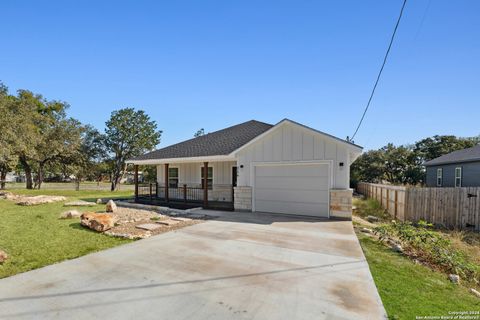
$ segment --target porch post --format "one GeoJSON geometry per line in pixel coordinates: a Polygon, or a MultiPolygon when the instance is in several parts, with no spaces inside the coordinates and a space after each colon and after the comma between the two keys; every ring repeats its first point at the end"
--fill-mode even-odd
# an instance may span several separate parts
{"type": "Polygon", "coordinates": [[[203,180],[204,188],[204,208],[208,207],[208,162],[204,162],[204,176],[203,180]]]}
{"type": "Polygon", "coordinates": [[[135,192],[135,201],[139,200],[138,199],[138,165],[134,165],[134,176],[135,192]]]}
{"type": "Polygon", "coordinates": [[[169,202],[169,182],[168,177],[169,165],[167,162],[165,165],[164,182],[165,180],[165,201],[168,202],[169,202]]]}

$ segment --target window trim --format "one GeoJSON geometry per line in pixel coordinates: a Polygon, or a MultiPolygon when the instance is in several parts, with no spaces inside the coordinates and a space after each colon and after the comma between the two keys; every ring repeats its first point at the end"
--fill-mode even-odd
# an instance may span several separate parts
{"type": "Polygon", "coordinates": [[[171,188],[178,188],[179,184],[179,173],[180,175],[179,168],[177,167],[169,167],[168,170],[168,187],[171,188]],[[171,178],[170,175],[170,171],[171,169],[175,169],[177,172],[177,177],[171,178]],[[170,180],[176,180],[176,184],[171,184],[170,180]]]}
{"type": "Polygon", "coordinates": [[[442,187],[443,185],[443,168],[437,168],[436,173],[436,186],[438,187],[442,187]]]}
{"type": "Polygon", "coordinates": [[[462,187],[463,179],[462,179],[463,174],[463,170],[461,166],[459,167],[455,167],[455,187],[462,187]],[[457,169],[459,172],[459,176],[457,176],[457,169]],[[457,181],[459,181],[458,185],[457,186],[457,181]]]}
{"type": "MultiPolygon", "coordinates": [[[[207,173],[207,182],[208,190],[212,190],[213,189],[214,179],[214,171],[215,171],[213,166],[208,166],[207,173]],[[210,171],[210,168],[212,173],[211,178],[208,178],[208,171],[210,171]],[[209,180],[211,180],[211,184],[209,184],[209,180]]],[[[204,179],[203,178],[203,174],[204,166],[201,166],[200,169],[200,182],[202,189],[204,188],[204,184],[203,183],[204,179]]]]}

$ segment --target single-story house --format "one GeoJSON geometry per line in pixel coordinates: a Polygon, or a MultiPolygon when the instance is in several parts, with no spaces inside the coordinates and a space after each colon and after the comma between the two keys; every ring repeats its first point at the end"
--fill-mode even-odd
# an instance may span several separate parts
{"type": "Polygon", "coordinates": [[[429,187],[480,187],[480,144],[471,148],[455,151],[426,162],[423,164],[426,168],[426,185],[429,187]]]}
{"type": "Polygon", "coordinates": [[[287,119],[273,125],[253,120],[236,125],[148,153],[128,161],[138,169],[138,165],[157,165],[157,183],[147,185],[136,182],[135,195],[138,202],[146,202],[172,206],[179,205],[264,212],[293,214],[323,217],[351,217],[352,191],[349,187],[350,165],[362,152],[363,147],[287,119]]]}

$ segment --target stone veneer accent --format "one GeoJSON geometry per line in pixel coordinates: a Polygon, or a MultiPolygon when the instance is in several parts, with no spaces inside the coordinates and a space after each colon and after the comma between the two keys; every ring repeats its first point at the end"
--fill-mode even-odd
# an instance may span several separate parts
{"type": "Polygon", "coordinates": [[[234,187],[234,210],[251,211],[252,209],[252,188],[249,186],[237,186],[239,187],[234,187]]]}
{"type": "Polygon", "coordinates": [[[352,197],[353,189],[330,189],[330,216],[332,217],[347,218],[351,219],[352,215],[352,197]]]}

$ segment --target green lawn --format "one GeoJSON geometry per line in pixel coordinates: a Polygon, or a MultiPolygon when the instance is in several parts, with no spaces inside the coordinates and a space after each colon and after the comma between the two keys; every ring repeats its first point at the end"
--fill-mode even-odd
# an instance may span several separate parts
{"type": "MultiPolygon", "coordinates": [[[[62,202],[26,207],[17,205],[12,201],[0,199],[0,249],[6,251],[10,258],[0,267],[0,278],[6,277],[61,261],[130,242],[129,240],[114,238],[85,229],[80,224],[78,219],[61,220],[57,218],[62,211],[74,208],[64,207],[62,202]]],[[[98,198],[132,197],[132,191],[111,192],[91,190],[87,191],[61,190],[30,190],[20,189],[11,191],[18,194],[45,195],[64,195],[70,200],[80,199],[94,201],[98,198]]],[[[80,211],[89,211],[104,210],[104,205],[98,205],[94,207],[83,207],[75,208],[80,211]]]]}
{"type": "Polygon", "coordinates": [[[413,319],[417,316],[448,316],[450,311],[480,311],[480,299],[471,294],[466,287],[452,284],[443,273],[435,272],[424,266],[415,264],[409,259],[393,251],[382,244],[362,234],[358,235],[374,279],[382,300],[390,319],[413,319]]]}

